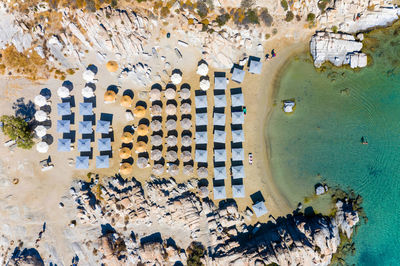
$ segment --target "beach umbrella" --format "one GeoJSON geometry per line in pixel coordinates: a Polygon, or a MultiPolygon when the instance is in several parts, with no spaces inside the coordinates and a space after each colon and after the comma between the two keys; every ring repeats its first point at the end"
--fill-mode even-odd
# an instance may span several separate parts
{"type": "Polygon", "coordinates": [[[199,194],[201,198],[205,198],[209,196],[209,191],[207,187],[205,186],[203,186],[199,188],[199,194]]]}
{"type": "Polygon", "coordinates": [[[169,88],[165,90],[165,96],[167,100],[171,100],[175,98],[176,96],[176,92],[173,88],[169,88]]]}
{"type": "Polygon", "coordinates": [[[91,150],[91,146],[90,139],[78,139],[78,151],[81,152],[90,152],[91,150]]]}
{"type": "Polygon", "coordinates": [[[128,143],[132,142],[133,138],[133,135],[129,132],[124,132],[121,139],[123,143],[127,144],[128,143]]]}
{"type": "Polygon", "coordinates": [[[231,94],[231,97],[232,107],[240,107],[244,106],[244,101],[243,94],[241,93],[237,93],[239,94],[231,94]]]}
{"type": "Polygon", "coordinates": [[[167,161],[169,161],[173,162],[177,160],[178,158],[177,153],[173,150],[171,150],[166,153],[166,157],[167,161]]]}
{"type": "Polygon", "coordinates": [[[95,96],[94,93],[93,88],[89,87],[90,86],[85,86],[81,91],[83,97],[86,98],[91,98],[95,96]]]}
{"type": "Polygon", "coordinates": [[[198,144],[207,144],[208,142],[207,132],[206,131],[200,132],[202,131],[196,131],[195,136],[195,143],[198,144]]]}
{"type": "Polygon", "coordinates": [[[264,202],[263,201],[259,201],[261,202],[258,202],[252,206],[253,210],[257,217],[259,217],[268,213],[268,211],[266,207],[264,202]]]}
{"type": "Polygon", "coordinates": [[[79,103],[79,114],[83,116],[84,115],[92,115],[93,113],[93,107],[92,103],[79,103]]]}
{"type": "Polygon", "coordinates": [[[97,121],[96,132],[105,134],[109,133],[110,127],[110,123],[109,121],[99,120],[97,121]]]}
{"type": "Polygon", "coordinates": [[[70,96],[70,92],[69,89],[63,86],[61,88],[60,86],[57,90],[57,95],[61,98],[66,98],[70,96]]]}
{"type": "Polygon", "coordinates": [[[76,159],[75,165],[76,169],[87,169],[89,166],[89,157],[87,156],[77,156],[76,159]]]}
{"type": "Polygon", "coordinates": [[[125,175],[131,174],[132,172],[132,165],[128,163],[125,163],[121,164],[121,165],[119,170],[120,174],[125,175]]]}
{"type": "Polygon", "coordinates": [[[160,121],[156,120],[153,120],[150,125],[151,129],[154,131],[160,131],[162,129],[162,125],[160,121]]]}
{"type": "Polygon", "coordinates": [[[169,131],[174,130],[176,129],[177,125],[176,121],[172,119],[168,119],[170,120],[167,120],[165,125],[167,130],[169,131]]]}
{"type": "Polygon", "coordinates": [[[151,150],[150,158],[155,161],[157,161],[161,159],[162,158],[162,154],[161,150],[157,149],[153,149],[155,150],[151,150]]]}
{"type": "Polygon", "coordinates": [[[162,137],[158,135],[155,135],[151,136],[151,144],[155,146],[159,146],[162,145],[162,137]]]}
{"type": "Polygon", "coordinates": [[[245,193],[244,186],[242,185],[232,185],[232,190],[233,198],[243,198],[245,197],[245,193]]]}
{"type": "Polygon", "coordinates": [[[38,125],[37,127],[36,125],[35,132],[38,137],[42,137],[46,135],[47,133],[47,129],[42,125],[38,125]]]}
{"type": "Polygon", "coordinates": [[[61,116],[70,115],[71,113],[71,107],[69,102],[64,102],[66,103],[58,103],[57,106],[57,111],[59,116],[61,116]]]}
{"type": "Polygon", "coordinates": [[[149,96],[151,101],[157,101],[161,99],[161,93],[159,89],[154,89],[156,88],[150,90],[152,91],[149,92],[149,96]]]}
{"type": "Polygon", "coordinates": [[[168,168],[168,173],[172,176],[177,176],[179,173],[179,169],[178,165],[172,164],[170,164],[168,168]]]}
{"type": "Polygon", "coordinates": [[[149,165],[148,163],[148,159],[144,157],[139,157],[137,160],[137,166],[142,169],[148,166],[149,165]]]}
{"type": "Polygon", "coordinates": [[[164,166],[161,164],[157,164],[155,165],[154,165],[152,170],[153,172],[153,174],[158,175],[159,175],[163,174],[164,170],[164,166]]]}
{"type": "Polygon", "coordinates": [[[39,122],[43,122],[47,120],[47,113],[42,110],[37,110],[39,111],[36,111],[34,116],[37,121],[39,122]]]}
{"type": "Polygon", "coordinates": [[[167,115],[176,115],[177,110],[175,109],[177,109],[175,105],[171,104],[168,104],[166,107],[165,112],[166,110],[167,115]]]}
{"type": "Polygon", "coordinates": [[[169,137],[168,135],[166,142],[169,147],[172,147],[177,145],[177,138],[175,136],[171,135],[169,137]]]}
{"type": "Polygon", "coordinates": [[[140,118],[145,116],[146,110],[143,106],[136,106],[133,112],[135,117],[136,117],[140,118]]]}
{"type": "Polygon", "coordinates": [[[35,96],[34,101],[34,103],[40,107],[45,106],[47,104],[47,100],[44,96],[40,95],[36,95],[38,96],[35,96]]]}
{"type": "Polygon", "coordinates": [[[204,78],[200,80],[200,89],[204,91],[207,91],[210,87],[210,81],[208,79],[204,79],[204,78]]]}
{"type": "Polygon", "coordinates": [[[207,106],[207,96],[205,95],[197,95],[199,96],[195,96],[195,107],[198,108],[207,108],[208,104],[207,106]]]}
{"type": "Polygon", "coordinates": [[[187,103],[185,103],[181,105],[180,108],[181,114],[190,114],[191,112],[191,105],[187,103]]]}
{"type": "Polygon", "coordinates": [[[189,89],[188,88],[184,88],[180,90],[179,93],[179,94],[181,98],[182,99],[184,100],[189,99],[191,94],[189,89]]]}
{"type": "Polygon", "coordinates": [[[176,72],[177,73],[172,74],[171,78],[171,82],[175,85],[176,85],[182,82],[182,75],[180,73],[176,72]]]}
{"type": "Polygon", "coordinates": [[[129,148],[125,147],[124,147],[120,149],[119,154],[120,158],[123,159],[129,159],[127,158],[131,157],[131,150],[129,148]]]}
{"type": "Polygon", "coordinates": [[[185,118],[181,120],[181,126],[183,130],[189,130],[191,128],[192,124],[191,120],[187,119],[189,118],[185,118]]]}
{"type": "Polygon", "coordinates": [[[207,75],[209,70],[208,65],[204,62],[202,62],[202,63],[198,65],[198,68],[196,73],[202,76],[203,76],[207,75]]]}
{"type": "Polygon", "coordinates": [[[225,199],[226,197],[226,193],[225,186],[217,186],[219,187],[214,186],[214,200],[216,200],[225,199]]]}
{"type": "Polygon", "coordinates": [[[151,116],[160,116],[162,112],[162,107],[158,105],[152,105],[154,106],[150,107],[151,116]]]}
{"type": "Polygon", "coordinates": [[[92,82],[94,80],[95,74],[92,70],[88,69],[84,71],[82,75],[82,78],[87,82],[92,82]]]}
{"type": "Polygon", "coordinates": [[[201,167],[197,169],[197,173],[199,178],[207,178],[208,176],[208,172],[207,168],[203,167],[201,167]]]}
{"type": "Polygon", "coordinates": [[[181,154],[181,158],[183,162],[188,162],[192,160],[192,155],[190,151],[183,151],[181,154]]]}
{"type": "Polygon", "coordinates": [[[111,90],[107,90],[104,95],[104,102],[107,103],[111,103],[115,102],[116,98],[116,96],[115,92],[111,90]]]}
{"type": "Polygon", "coordinates": [[[123,107],[130,108],[132,105],[132,98],[130,96],[126,95],[122,96],[120,103],[121,106],[123,107]]]}
{"type": "Polygon", "coordinates": [[[144,124],[140,124],[137,128],[137,132],[139,136],[144,136],[148,134],[149,130],[148,126],[147,126],[144,124]]]}
{"type": "Polygon", "coordinates": [[[191,165],[188,165],[184,166],[183,170],[183,174],[187,176],[191,175],[192,173],[193,175],[193,166],[191,165]]]}
{"type": "Polygon", "coordinates": [[[109,156],[105,155],[101,156],[96,156],[96,168],[109,168],[109,156]]]}
{"type": "Polygon", "coordinates": [[[68,120],[57,120],[57,132],[62,133],[69,133],[70,131],[70,121],[68,120]]]}
{"type": "Polygon", "coordinates": [[[101,151],[111,151],[111,139],[109,138],[101,138],[103,139],[98,139],[98,150],[101,151]]]}
{"type": "Polygon", "coordinates": [[[58,151],[61,151],[66,152],[71,151],[71,139],[58,139],[58,151]]]}
{"type": "Polygon", "coordinates": [[[145,152],[147,148],[147,144],[145,142],[141,141],[138,141],[140,142],[136,142],[134,145],[134,148],[136,153],[140,153],[145,152]]]}
{"type": "Polygon", "coordinates": [[[201,162],[206,163],[207,161],[208,153],[207,155],[207,150],[203,149],[196,148],[195,153],[195,161],[197,162],[201,162]]]}
{"type": "Polygon", "coordinates": [[[115,61],[110,60],[110,62],[109,60],[106,64],[106,69],[110,72],[116,72],[118,69],[118,63],[115,61]]]}
{"type": "Polygon", "coordinates": [[[92,126],[92,122],[90,121],[80,121],[78,125],[78,132],[82,134],[91,134],[93,131],[92,126]]]}
{"type": "Polygon", "coordinates": [[[183,136],[181,140],[181,142],[184,147],[188,147],[191,146],[192,142],[192,141],[191,137],[186,135],[187,136],[183,136]]]}
{"type": "Polygon", "coordinates": [[[40,143],[36,144],[36,148],[39,153],[46,153],[48,150],[49,149],[49,145],[45,142],[38,142],[40,143]]]}
{"type": "Polygon", "coordinates": [[[197,126],[207,126],[208,124],[208,118],[207,113],[196,113],[195,118],[196,127],[197,126]]]}

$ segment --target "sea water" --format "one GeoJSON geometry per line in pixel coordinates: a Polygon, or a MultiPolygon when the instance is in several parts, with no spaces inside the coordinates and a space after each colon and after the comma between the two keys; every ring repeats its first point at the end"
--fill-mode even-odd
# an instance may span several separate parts
{"type": "MultiPolygon", "coordinates": [[[[266,136],[270,145],[270,151],[272,172],[278,187],[293,206],[314,194],[314,185],[319,182],[324,182],[333,187],[338,186],[346,190],[352,189],[363,197],[364,201],[362,205],[368,218],[368,222],[360,227],[354,238],[357,254],[346,256],[347,264],[364,265],[400,265],[400,37],[394,29],[370,34],[372,66],[358,71],[328,67],[325,71],[316,71],[308,54],[301,54],[293,58],[285,67],[277,88],[274,108],[266,132],[266,136]],[[296,102],[295,112],[289,116],[282,111],[282,100],[293,98],[296,102]],[[368,145],[363,145],[360,140],[364,136],[368,139],[368,145]]],[[[314,200],[316,211],[323,211],[317,200],[314,200]]]]}

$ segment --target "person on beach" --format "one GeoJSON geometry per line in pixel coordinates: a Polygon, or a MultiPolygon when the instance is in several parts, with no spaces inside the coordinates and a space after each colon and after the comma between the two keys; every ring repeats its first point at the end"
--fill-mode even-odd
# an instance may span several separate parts
{"type": "Polygon", "coordinates": [[[276,55],[275,51],[274,50],[273,48],[271,52],[272,57],[275,57],[276,55]]]}
{"type": "Polygon", "coordinates": [[[265,59],[266,61],[269,60],[269,56],[268,52],[265,56],[265,59]]]}

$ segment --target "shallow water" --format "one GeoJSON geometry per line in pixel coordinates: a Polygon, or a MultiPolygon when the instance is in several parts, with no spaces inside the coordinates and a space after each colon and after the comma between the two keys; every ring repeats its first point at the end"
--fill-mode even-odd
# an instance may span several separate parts
{"type": "MultiPolygon", "coordinates": [[[[344,189],[353,189],[364,198],[363,206],[369,221],[360,227],[354,239],[356,246],[356,255],[347,257],[347,263],[359,265],[400,265],[400,63],[400,37],[392,36],[393,31],[371,34],[380,42],[372,54],[374,65],[358,72],[342,69],[330,69],[320,73],[315,70],[308,56],[304,54],[292,59],[283,72],[276,97],[276,102],[267,131],[267,135],[271,146],[271,164],[273,175],[278,186],[294,207],[306,197],[313,194],[315,184],[324,180],[331,186],[339,186],[344,189]],[[296,102],[295,114],[289,115],[283,114],[281,100],[295,98],[296,102]],[[367,136],[369,145],[361,145],[361,136],[367,136]]],[[[327,200],[315,204],[317,212],[326,204],[327,200]]]]}

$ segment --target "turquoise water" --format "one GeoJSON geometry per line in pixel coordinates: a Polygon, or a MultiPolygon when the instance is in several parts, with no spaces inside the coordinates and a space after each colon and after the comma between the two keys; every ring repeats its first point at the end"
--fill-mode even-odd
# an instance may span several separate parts
{"type": "MultiPolygon", "coordinates": [[[[354,239],[356,246],[356,255],[346,257],[347,263],[359,265],[400,265],[400,62],[400,38],[387,32],[372,35],[380,40],[372,55],[374,65],[357,72],[343,69],[329,69],[324,72],[316,72],[308,56],[303,54],[294,59],[286,66],[276,94],[276,103],[268,127],[267,134],[271,148],[271,163],[273,174],[278,186],[294,207],[306,197],[312,195],[316,183],[324,181],[331,186],[339,186],[344,189],[353,189],[364,198],[363,206],[369,221],[360,227],[354,239]],[[295,98],[297,106],[293,115],[285,115],[281,108],[281,100],[295,98]],[[361,145],[361,136],[366,136],[370,145],[361,145]]],[[[316,210],[320,207],[322,203],[315,202],[316,210]]]]}

